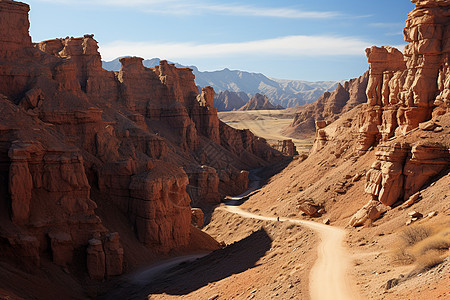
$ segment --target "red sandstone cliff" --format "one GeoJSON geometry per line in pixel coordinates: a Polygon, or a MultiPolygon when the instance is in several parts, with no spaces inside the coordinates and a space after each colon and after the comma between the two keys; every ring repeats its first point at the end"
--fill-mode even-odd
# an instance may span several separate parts
{"type": "Polygon", "coordinates": [[[361,150],[366,150],[379,141],[384,141],[396,135],[404,134],[418,126],[418,124],[431,118],[433,110],[438,114],[444,112],[449,100],[449,84],[450,70],[448,65],[450,48],[449,39],[449,18],[448,11],[449,1],[412,1],[416,3],[416,7],[408,16],[403,34],[405,39],[409,43],[406,47],[403,54],[395,48],[387,47],[373,47],[366,50],[367,55],[370,66],[370,73],[367,91],[368,102],[360,119],[361,150]],[[444,106],[443,110],[436,107],[444,106]]]}
{"type": "Polygon", "coordinates": [[[403,53],[393,47],[374,47],[365,50],[370,64],[367,92],[367,103],[360,107],[346,120],[340,118],[338,124],[319,122],[312,153],[316,155],[332,149],[337,158],[343,156],[354,161],[374,153],[376,159],[367,170],[364,190],[372,199],[352,217],[350,224],[354,226],[363,225],[368,219],[377,219],[390,207],[406,202],[413,202],[413,195],[432,182],[439,179],[439,175],[448,171],[450,161],[448,131],[450,104],[450,73],[449,64],[450,52],[449,35],[450,17],[449,13],[450,1],[413,1],[417,7],[409,13],[403,35],[408,43],[403,53]],[[356,136],[356,146],[353,140],[356,136]]]}
{"type": "Polygon", "coordinates": [[[39,266],[41,260],[48,258],[78,275],[87,272],[92,279],[101,280],[122,273],[124,265],[133,268],[142,260],[156,254],[175,250],[182,251],[184,247],[210,249],[219,246],[212,239],[206,244],[196,245],[192,237],[200,234],[191,224],[191,201],[198,206],[219,203],[221,195],[231,192],[239,193],[246,189],[247,173],[240,170],[265,165],[271,159],[282,155],[248,131],[236,130],[219,121],[216,110],[213,106],[214,90],[207,86],[199,95],[191,69],[178,69],[164,61],[154,68],[145,68],[140,57],[121,58],[122,69],[117,72],[103,70],[97,44],[92,35],[76,38],[56,39],[33,44],[28,33],[28,5],[16,1],[0,0],[0,22],[2,26],[0,47],[0,178],[3,186],[0,190],[0,200],[3,212],[0,218],[0,243],[3,260],[17,259],[22,264],[39,266]],[[139,259],[135,257],[137,249],[141,249],[139,259]]]}

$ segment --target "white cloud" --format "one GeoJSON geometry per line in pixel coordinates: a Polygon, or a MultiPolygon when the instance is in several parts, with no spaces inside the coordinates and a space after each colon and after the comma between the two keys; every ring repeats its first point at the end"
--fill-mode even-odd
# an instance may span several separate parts
{"type": "Polygon", "coordinates": [[[200,1],[166,0],[77,0],[36,0],[41,2],[56,3],[70,5],[95,6],[135,7],[140,9],[149,13],[175,15],[199,15],[209,13],[223,15],[244,16],[267,17],[301,19],[326,19],[341,16],[342,14],[338,12],[326,11],[305,11],[297,9],[284,7],[264,7],[248,5],[242,5],[234,3],[229,4],[215,3],[200,1]]]}
{"type": "Polygon", "coordinates": [[[406,25],[403,23],[398,22],[394,23],[385,22],[387,23],[385,23],[382,22],[378,23],[373,23],[367,24],[371,27],[380,28],[394,28],[403,27],[406,25]]]}
{"type": "Polygon", "coordinates": [[[144,58],[161,57],[168,59],[217,57],[217,58],[237,56],[254,56],[258,55],[271,56],[290,56],[294,57],[309,56],[364,55],[364,49],[371,46],[372,44],[357,38],[351,37],[315,36],[296,35],[270,39],[233,43],[213,43],[207,44],[185,43],[130,42],[124,41],[117,41],[100,46],[100,51],[104,60],[110,60],[120,56],[139,56],[144,58]]]}

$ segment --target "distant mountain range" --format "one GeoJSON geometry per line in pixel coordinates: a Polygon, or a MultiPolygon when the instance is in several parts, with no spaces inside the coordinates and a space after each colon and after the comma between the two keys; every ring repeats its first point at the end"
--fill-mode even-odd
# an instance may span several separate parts
{"type": "MultiPolygon", "coordinates": [[[[187,66],[192,69],[195,76],[196,84],[201,87],[208,86],[212,86],[217,94],[226,90],[238,93],[242,92],[248,95],[249,98],[258,93],[267,96],[270,100],[272,104],[288,108],[313,102],[319,98],[324,92],[334,90],[338,84],[345,81],[322,81],[314,82],[295,80],[285,80],[270,78],[260,73],[253,73],[237,70],[230,70],[226,68],[219,71],[199,71],[197,67],[193,66],[187,66]]],[[[120,70],[121,65],[118,58],[107,62],[103,61],[103,68],[107,70],[114,71],[120,70]]],[[[153,67],[159,64],[160,58],[154,58],[152,59],[143,61],[144,66],[149,67],[153,67]]],[[[187,67],[182,65],[175,63],[176,67],[187,67]]]]}

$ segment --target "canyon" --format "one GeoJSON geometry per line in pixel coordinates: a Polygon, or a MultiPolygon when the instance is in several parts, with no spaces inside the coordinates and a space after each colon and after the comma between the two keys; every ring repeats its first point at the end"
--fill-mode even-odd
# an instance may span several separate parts
{"type": "MultiPolygon", "coordinates": [[[[208,86],[213,87],[217,94],[215,106],[219,111],[227,111],[232,109],[222,109],[221,102],[221,93],[232,94],[234,99],[237,96],[247,102],[250,97],[258,93],[265,95],[271,100],[274,105],[278,105],[284,107],[292,107],[313,102],[321,95],[325,92],[335,89],[339,81],[309,81],[278,79],[272,78],[260,73],[255,73],[238,70],[231,70],[227,68],[215,71],[201,71],[195,66],[185,66],[178,63],[174,63],[177,68],[192,68],[195,76],[196,84],[201,87],[208,86]]],[[[103,68],[110,71],[120,71],[120,57],[110,61],[103,61],[103,68]]],[[[157,58],[143,60],[144,67],[154,67],[159,64],[161,59],[157,58]]],[[[246,103],[234,108],[238,109],[246,103]]]]}
{"type": "Polygon", "coordinates": [[[403,52],[391,47],[373,47],[365,49],[370,69],[360,77],[338,85],[334,91],[326,92],[313,103],[285,110],[224,112],[219,114],[214,104],[214,87],[197,88],[192,68],[178,68],[162,59],[153,67],[145,67],[140,57],[122,57],[119,71],[104,70],[94,35],[60,38],[34,43],[29,35],[28,4],[9,0],[0,0],[0,150],[0,271],[0,297],[14,299],[100,298],[163,299],[179,298],[194,299],[329,299],[331,294],[338,299],[433,299],[449,297],[450,267],[448,234],[450,210],[450,27],[450,0],[411,0],[417,6],[408,15],[403,35],[408,44],[403,52]],[[395,258],[398,243],[408,231],[421,229],[442,233],[444,241],[432,251],[422,250],[435,260],[424,266],[409,253],[409,264],[395,258]],[[242,203],[237,207],[224,203],[233,196],[242,203]],[[315,140],[298,155],[301,141],[315,140]]]}
{"type": "MultiPolygon", "coordinates": [[[[112,278],[167,254],[211,250],[221,247],[215,240],[191,224],[191,207],[207,207],[218,204],[224,195],[239,194],[248,188],[248,170],[286,159],[284,155],[247,130],[235,130],[219,120],[213,104],[214,90],[206,86],[199,94],[191,68],[180,68],[163,61],[153,68],[145,68],[140,57],[122,57],[120,72],[103,70],[97,43],[93,35],[61,38],[33,43],[29,34],[28,5],[17,1],[1,0],[0,5],[2,32],[0,47],[1,142],[0,147],[2,188],[1,193],[2,212],[0,233],[2,250],[1,259],[7,270],[16,268],[35,271],[30,275],[36,286],[44,279],[48,287],[59,275],[70,282],[75,294],[83,290],[83,284],[112,278]],[[41,270],[50,263],[62,268],[44,276],[41,270]]],[[[10,272],[4,271],[1,279],[12,292],[27,296],[13,286],[8,286],[10,272]]],[[[61,282],[61,288],[54,289],[59,298],[66,296],[61,282]]]]}

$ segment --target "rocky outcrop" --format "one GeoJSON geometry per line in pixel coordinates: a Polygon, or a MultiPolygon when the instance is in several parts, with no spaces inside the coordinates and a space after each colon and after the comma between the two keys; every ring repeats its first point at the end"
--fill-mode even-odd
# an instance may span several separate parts
{"type": "Polygon", "coordinates": [[[239,109],[240,111],[253,110],[268,110],[283,109],[283,107],[279,106],[280,105],[275,106],[269,101],[268,97],[257,93],[243,106],[239,109]]]}
{"type": "Polygon", "coordinates": [[[448,43],[448,31],[449,17],[447,12],[450,5],[449,1],[412,1],[416,3],[416,9],[409,13],[404,32],[404,38],[408,43],[403,54],[393,47],[375,47],[365,50],[370,64],[370,75],[367,90],[368,102],[359,120],[360,126],[360,150],[365,151],[380,141],[385,141],[394,136],[404,134],[415,128],[421,123],[431,118],[432,110],[437,106],[443,106],[443,114],[448,108],[450,83],[449,79],[450,75],[448,66],[450,49],[448,43]]]}
{"type": "Polygon", "coordinates": [[[218,203],[221,193],[232,191],[238,193],[248,184],[248,174],[241,170],[258,167],[281,155],[248,131],[238,131],[220,122],[213,104],[214,90],[206,86],[199,95],[191,68],[177,68],[163,60],[154,68],[143,67],[141,58],[133,57],[122,58],[120,72],[102,70],[101,58],[93,35],[55,39],[33,44],[28,33],[28,6],[16,1],[0,0],[0,22],[2,26],[0,50],[0,181],[5,187],[0,189],[0,203],[4,212],[0,217],[0,246],[5,258],[38,266],[41,260],[49,259],[75,276],[87,272],[92,279],[100,280],[121,274],[131,255],[126,253],[139,247],[145,256],[131,259],[135,264],[152,254],[203,247],[191,241],[191,196],[196,204],[218,203]],[[220,189],[220,180],[232,185],[229,189],[220,189]],[[112,227],[119,233],[109,233],[108,227],[112,227]],[[120,236],[127,242],[121,243],[120,236]]]}
{"type": "Polygon", "coordinates": [[[246,93],[241,92],[237,93],[226,90],[215,95],[214,100],[214,107],[216,107],[219,112],[224,111],[229,111],[238,110],[242,107],[250,100],[246,93]]]}
{"type": "Polygon", "coordinates": [[[204,224],[204,215],[203,211],[199,208],[192,208],[191,211],[192,216],[191,219],[191,223],[198,228],[202,228],[204,224]]]}
{"type": "Polygon", "coordinates": [[[188,183],[188,178],[185,172],[181,169],[174,166],[165,165],[140,174],[133,175],[130,185],[130,194],[131,198],[129,204],[130,216],[132,224],[135,224],[138,238],[143,244],[163,252],[167,252],[174,248],[186,246],[189,242],[190,220],[191,216],[190,205],[190,199],[186,191],[186,187],[188,183]]]}
{"type": "Polygon", "coordinates": [[[121,247],[119,234],[116,232],[114,233],[109,233],[105,236],[97,236],[89,240],[87,250],[87,269],[91,279],[99,281],[115,276],[123,274],[123,257],[124,251],[122,247],[121,247]]]}
{"type": "Polygon", "coordinates": [[[313,134],[318,128],[316,126],[316,122],[321,121],[330,123],[338,118],[342,114],[352,109],[358,105],[367,102],[366,91],[369,75],[367,72],[359,78],[349,80],[343,84],[338,84],[337,88],[332,92],[326,92],[314,102],[298,108],[298,109],[291,124],[282,130],[287,135],[294,137],[299,137],[313,134]]]}
{"type": "Polygon", "coordinates": [[[189,177],[189,184],[187,190],[192,202],[191,201],[192,206],[195,206],[203,204],[216,204],[220,203],[219,182],[219,177],[217,173],[216,169],[203,165],[204,166],[193,168],[186,171],[189,177]]]}
{"type": "Polygon", "coordinates": [[[26,47],[31,46],[31,38],[28,32],[29,28],[28,13],[30,9],[27,4],[8,0],[2,0],[0,3],[0,13],[2,16],[0,23],[2,30],[0,34],[0,58],[5,59],[10,59],[14,58],[16,54],[15,51],[19,51],[26,47]]]}
{"type": "Polygon", "coordinates": [[[435,176],[450,166],[450,154],[448,146],[438,143],[431,143],[419,141],[413,144],[391,142],[379,146],[376,152],[377,159],[366,174],[365,193],[372,195],[372,201],[362,208],[354,215],[350,221],[350,225],[355,226],[363,225],[368,220],[375,220],[386,210],[388,206],[392,206],[397,202],[401,202],[405,201],[406,207],[412,204],[418,197],[417,192],[425,185],[431,182],[435,176]],[[411,196],[416,195],[415,199],[411,196]]]}
{"type": "Polygon", "coordinates": [[[272,145],[273,148],[284,154],[288,156],[291,156],[298,155],[295,144],[293,143],[292,139],[287,139],[289,140],[284,140],[280,141],[279,140],[277,144],[272,145]]]}

